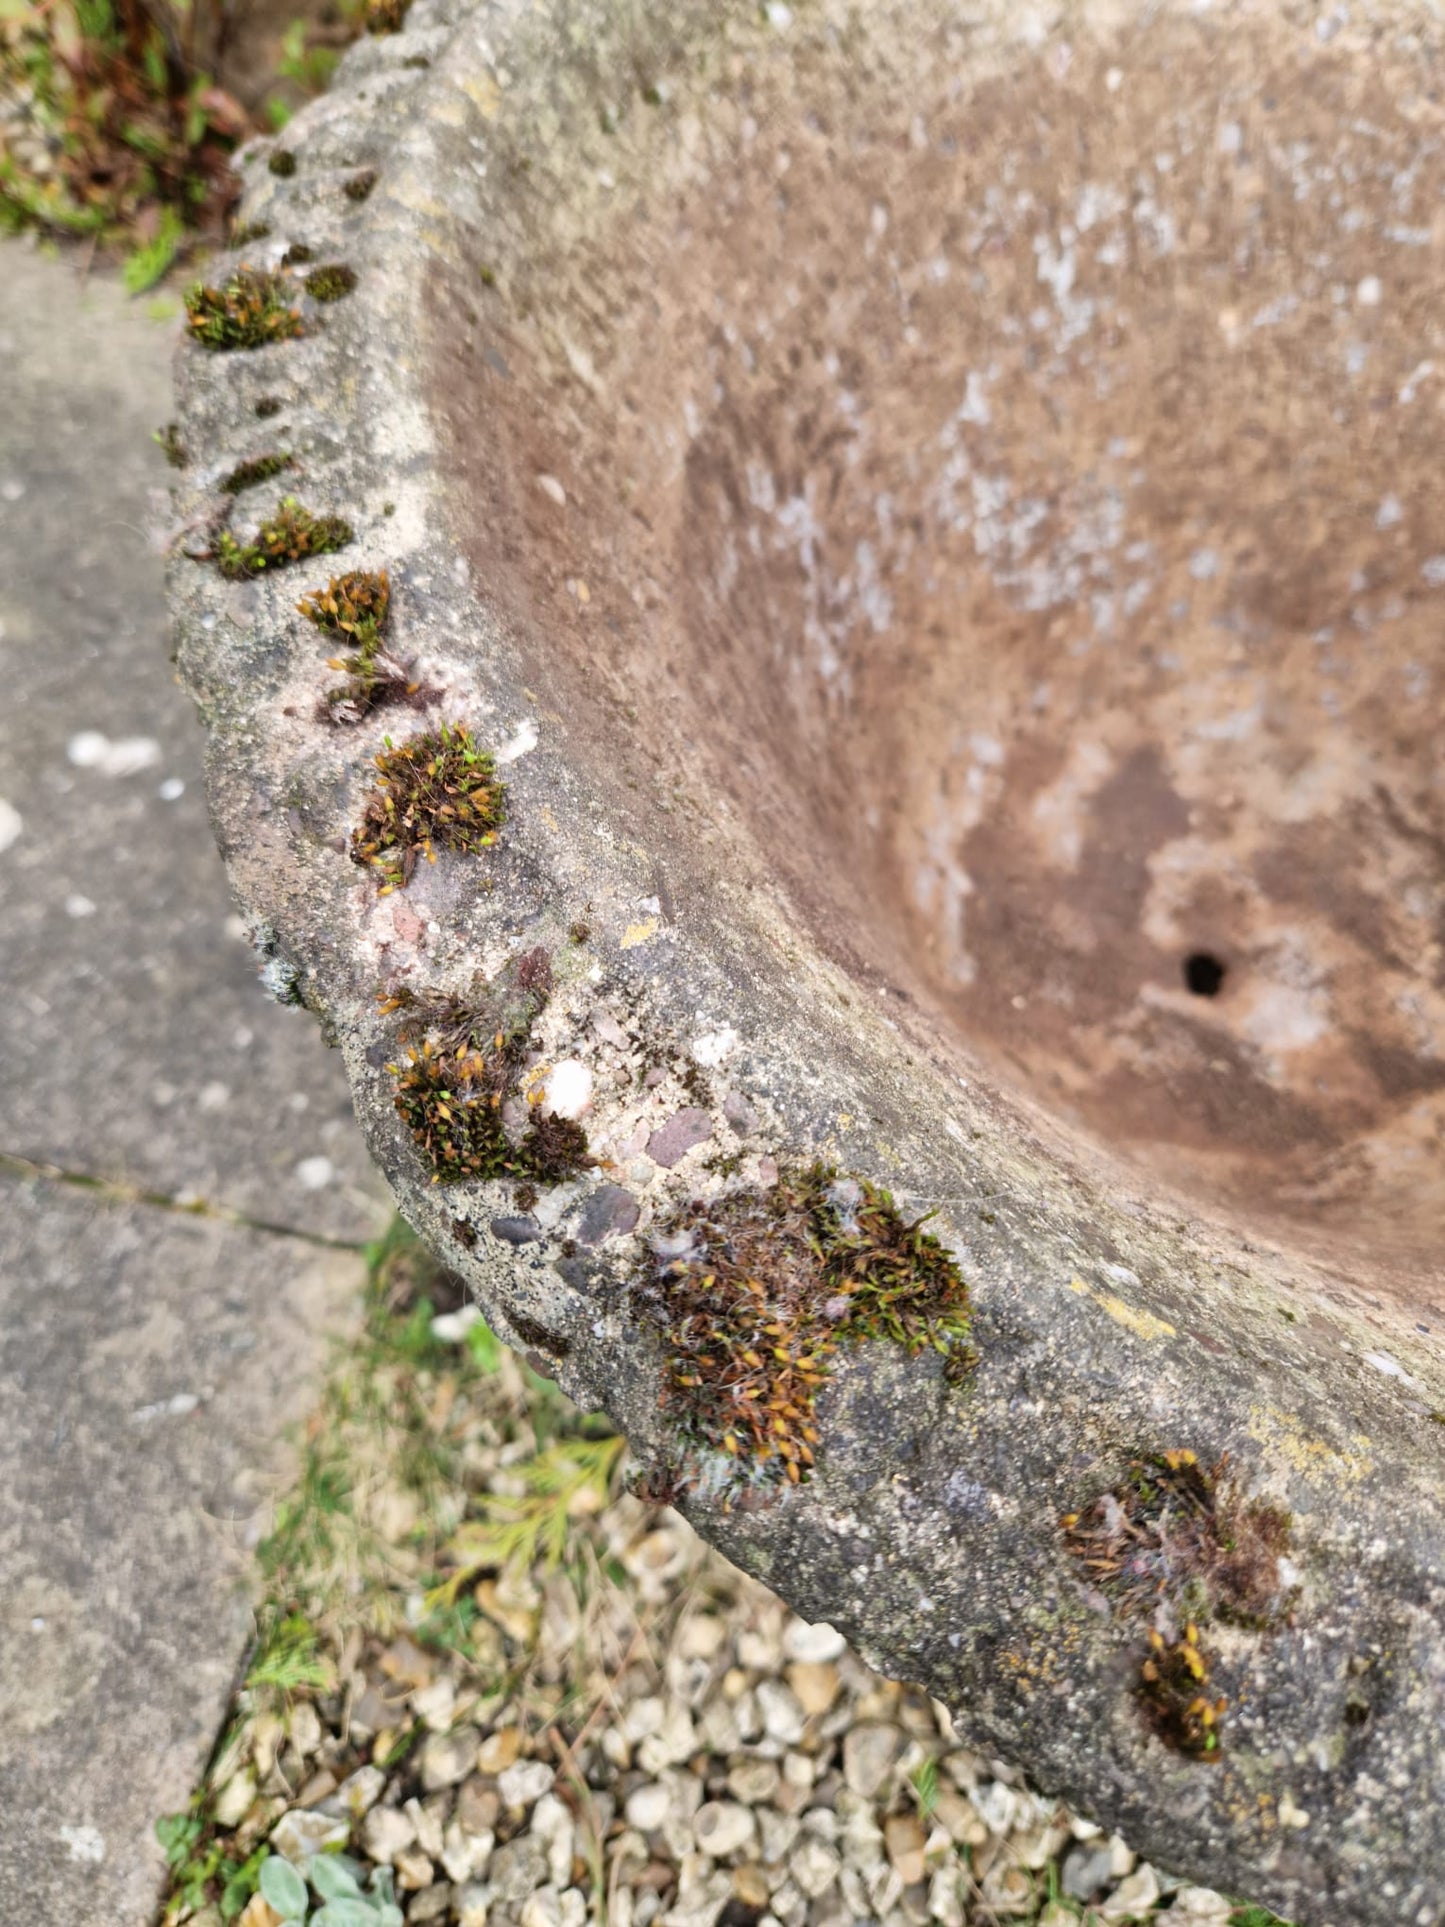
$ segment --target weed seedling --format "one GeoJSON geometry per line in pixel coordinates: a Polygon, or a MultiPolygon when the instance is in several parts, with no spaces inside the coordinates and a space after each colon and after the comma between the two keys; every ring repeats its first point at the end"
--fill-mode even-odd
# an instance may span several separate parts
{"type": "Polygon", "coordinates": [[[298,311],[290,305],[290,286],[284,276],[243,266],[227,278],[218,288],[197,282],[185,295],[188,331],[192,340],[214,351],[252,349],[301,336],[304,331],[298,311]]]}
{"type": "Polygon", "coordinates": [[[473,854],[494,845],[505,818],[505,787],[496,777],[493,756],[477,747],[467,726],[442,724],[395,747],[390,742],[374,761],[379,777],[367,798],[361,822],[352,835],[352,860],[377,871],[384,894],[407,884],[420,857],[434,863],[437,847],[473,854]]]}

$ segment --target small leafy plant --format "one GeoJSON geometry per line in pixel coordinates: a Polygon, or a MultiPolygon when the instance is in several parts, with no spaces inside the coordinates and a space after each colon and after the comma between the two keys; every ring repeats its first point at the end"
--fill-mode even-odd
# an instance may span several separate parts
{"type": "Polygon", "coordinates": [[[290,282],[281,274],[241,266],[218,287],[196,282],[184,296],[190,338],[212,351],[250,350],[303,335],[304,329],[299,313],[291,304],[290,282]]]}
{"type": "Polygon", "coordinates": [[[395,747],[390,741],[374,761],[379,776],[366,800],[361,821],[351,839],[352,861],[377,871],[384,894],[407,885],[421,857],[434,863],[437,847],[474,854],[494,845],[506,817],[505,787],[496,776],[493,756],[478,748],[466,725],[444,723],[395,747]]]}
{"type": "Polygon", "coordinates": [[[314,1856],[306,1863],[305,1874],[280,1854],[271,1854],[259,1865],[258,1892],[286,1927],[402,1927],[404,1916],[394,1897],[390,1867],[374,1868],[369,1891],[362,1886],[363,1866],[345,1856],[322,1853],[314,1856]],[[311,1911],[312,1894],[322,1903],[316,1911],[311,1911]]]}
{"type": "Polygon", "coordinates": [[[215,557],[220,572],[229,579],[246,579],[313,556],[333,552],[353,539],[353,528],[338,516],[317,516],[302,506],[295,497],[284,497],[275,514],[261,522],[251,543],[239,543],[229,530],[223,530],[217,538],[215,557]]]}

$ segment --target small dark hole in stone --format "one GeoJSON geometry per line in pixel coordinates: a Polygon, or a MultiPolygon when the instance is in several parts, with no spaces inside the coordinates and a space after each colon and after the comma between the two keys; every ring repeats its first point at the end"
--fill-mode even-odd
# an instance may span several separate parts
{"type": "Polygon", "coordinates": [[[1194,952],[1185,959],[1183,967],[1184,980],[1189,991],[1196,996],[1213,997],[1219,993],[1226,975],[1226,965],[1208,952],[1194,952]]]}

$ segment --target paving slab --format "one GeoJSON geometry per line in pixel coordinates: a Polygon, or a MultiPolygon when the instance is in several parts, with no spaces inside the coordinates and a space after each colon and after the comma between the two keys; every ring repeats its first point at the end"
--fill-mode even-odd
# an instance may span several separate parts
{"type": "Polygon", "coordinates": [[[276,1488],[280,1435],[310,1409],[318,1352],[356,1305],[359,1263],[353,1254],[142,1206],[120,1206],[58,1185],[0,1180],[0,1921],[66,1922],[68,1927],[140,1927],[154,1917],[162,1860],[152,1829],[157,1813],[183,1808],[213,1742],[249,1635],[245,1560],[276,1488]]]}
{"type": "Polygon", "coordinates": [[[343,1075],[309,1017],[264,997],[212,843],[201,786],[200,732],[173,675],[160,590],[168,475],[150,432],[169,416],[172,335],[108,280],[9,242],[0,248],[0,363],[8,372],[0,429],[0,1006],[0,1919],[137,1927],[153,1918],[161,1866],[153,1819],[185,1802],[214,1738],[247,1639],[246,1558],[286,1464],[285,1433],[313,1399],[328,1332],[357,1312],[361,1243],[385,1222],[388,1198],[353,1125],[343,1075]],[[104,1192],[33,1174],[41,1166],[113,1182],[104,1192]],[[140,1200],[140,1192],[205,1208],[202,1217],[140,1200]]]}
{"type": "Polygon", "coordinates": [[[8,988],[0,1023],[0,1150],[224,1202],[258,1216],[342,1236],[365,1236],[382,1192],[353,1122],[345,1083],[305,1011],[279,1009],[265,999],[210,836],[201,778],[201,729],[174,675],[161,591],[162,545],[168,532],[168,468],[151,432],[169,416],[173,325],[156,324],[109,279],[80,281],[74,269],[14,242],[0,249],[0,363],[11,372],[0,420],[0,678],[0,846],[0,979],[8,988]]]}

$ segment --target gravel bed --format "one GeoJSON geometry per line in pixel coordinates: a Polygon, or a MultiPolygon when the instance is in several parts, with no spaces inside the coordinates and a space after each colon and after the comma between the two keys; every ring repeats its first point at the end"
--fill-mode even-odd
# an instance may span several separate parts
{"type": "MultiPolygon", "coordinates": [[[[622,1491],[616,1466],[563,1492],[556,1561],[496,1562],[498,1525],[536,1511],[541,1455],[576,1446],[578,1414],[457,1308],[433,1317],[427,1334],[391,1315],[388,1342],[335,1384],[311,1445],[310,1484],[335,1508],[304,1534],[305,1504],[292,1505],[287,1531],[313,1548],[314,1574],[273,1558],[271,1625],[316,1627],[310,1679],[285,1682],[285,1640],[246,1685],[194,1811],[231,1866],[268,1848],[306,1874],[327,1855],[411,1922],[491,1927],[848,1927],[853,1921],[905,1927],[996,1921],[1228,1923],[1232,1903],[1139,1862],[1126,1844],[1031,1790],[1016,1771],[959,1745],[943,1706],[869,1670],[829,1625],[808,1625],[700,1541],[681,1517],[622,1491]],[[343,1504],[327,1482],[342,1465],[349,1487],[343,1504]],[[444,1596],[426,1582],[450,1574],[444,1596]],[[338,1556],[337,1524],[352,1535],[338,1556]]],[[[165,1920],[217,1927],[237,1908],[175,1889],[165,1920]]],[[[238,1915],[244,1927],[280,1927],[284,1917],[257,1891],[238,1915]]]]}

